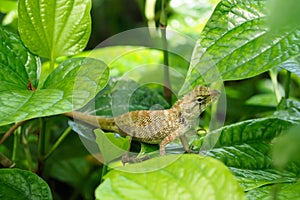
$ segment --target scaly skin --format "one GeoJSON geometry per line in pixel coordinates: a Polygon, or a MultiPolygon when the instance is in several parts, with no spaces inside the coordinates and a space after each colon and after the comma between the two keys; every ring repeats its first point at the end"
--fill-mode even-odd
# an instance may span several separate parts
{"type": "Polygon", "coordinates": [[[200,114],[212,103],[217,99],[220,93],[207,87],[201,86],[197,86],[190,92],[181,99],[176,102],[170,109],[162,110],[142,110],[129,112],[118,116],[114,118],[107,118],[99,116],[94,116],[78,112],[73,112],[65,113],[65,115],[69,116],[107,131],[112,131],[117,132],[124,136],[128,135],[136,140],[147,143],[160,145],[160,155],[165,155],[165,146],[179,137],[186,151],[190,151],[185,135],[188,131],[196,127],[197,127],[200,114]]]}

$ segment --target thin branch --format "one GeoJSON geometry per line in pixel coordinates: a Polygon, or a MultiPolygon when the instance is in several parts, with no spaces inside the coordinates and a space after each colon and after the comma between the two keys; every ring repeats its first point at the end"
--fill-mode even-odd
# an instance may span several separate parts
{"type": "Polygon", "coordinates": [[[160,28],[162,36],[162,44],[164,60],[164,96],[168,103],[171,104],[172,96],[171,85],[170,81],[169,68],[168,46],[166,35],[167,19],[166,7],[166,3],[165,0],[162,0],[161,7],[160,24],[160,28]]]}
{"type": "Polygon", "coordinates": [[[52,156],[52,154],[63,141],[71,131],[73,129],[70,127],[68,127],[59,138],[55,143],[50,150],[43,158],[43,160],[46,160],[51,154],[52,156]]]}
{"type": "Polygon", "coordinates": [[[0,145],[1,144],[12,134],[13,134],[14,131],[19,127],[26,123],[28,121],[24,120],[26,121],[22,121],[17,123],[10,128],[2,137],[0,141],[0,145]]]}

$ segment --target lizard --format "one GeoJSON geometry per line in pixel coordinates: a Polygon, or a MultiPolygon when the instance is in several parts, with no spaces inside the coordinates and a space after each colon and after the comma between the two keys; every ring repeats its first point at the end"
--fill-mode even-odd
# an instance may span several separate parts
{"type": "Polygon", "coordinates": [[[109,118],[87,114],[76,111],[65,113],[65,115],[84,122],[93,126],[99,127],[103,130],[116,132],[123,136],[129,136],[138,141],[151,144],[159,144],[159,151],[161,156],[166,155],[165,146],[179,137],[186,151],[191,153],[185,134],[193,128],[197,127],[198,123],[197,119],[199,118],[201,113],[220,96],[220,92],[204,86],[196,86],[193,90],[185,95],[174,104],[171,108],[163,110],[140,110],[128,112],[118,116],[109,118]]]}

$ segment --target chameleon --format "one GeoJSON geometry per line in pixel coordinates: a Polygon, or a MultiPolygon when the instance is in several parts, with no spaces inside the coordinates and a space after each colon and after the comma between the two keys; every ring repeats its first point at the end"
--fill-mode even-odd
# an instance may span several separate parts
{"type": "Polygon", "coordinates": [[[118,116],[109,118],[87,114],[76,111],[65,113],[65,115],[84,122],[93,126],[99,127],[103,130],[116,132],[123,136],[130,136],[131,138],[141,142],[152,144],[159,144],[159,151],[161,156],[166,155],[165,146],[179,137],[182,144],[187,152],[191,152],[185,134],[194,128],[198,126],[198,119],[203,111],[219,97],[220,92],[204,86],[196,86],[193,90],[185,95],[174,104],[171,108],[163,110],[140,110],[128,112],[118,116]]]}

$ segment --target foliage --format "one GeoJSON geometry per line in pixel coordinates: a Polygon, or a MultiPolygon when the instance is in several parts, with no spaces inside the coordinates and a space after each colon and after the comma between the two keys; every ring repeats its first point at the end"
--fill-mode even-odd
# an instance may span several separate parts
{"type": "Polygon", "coordinates": [[[40,177],[33,173],[28,171],[17,169],[1,169],[3,170],[0,170],[1,177],[0,175],[1,190],[0,188],[1,194],[1,198],[4,199],[40,199],[46,199],[44,200],[52,199],[52,197],[50,189],[46,182],[40,178],[40,177]]]}
{"type": "Polygon", "coordinates": [[[105,198],[112,199],[121,199],[129,194],[134,194],[133,199],[137,199],[141,198],[150,199],[160,198],[167,199],[173,199],[174,195],[170,192],[165,192],[166,187],[170,191],[177,191],[177,199],[199,199],[199,197],[205,199],[209,198],[216,199],[228,198],[231,199],[245,199],[243,192],[230,172],[222,163],[214,159],[207,157],[201,157],[194,155],[173,155],[165,158],[157,158],[137,164],[126,166],[108,173],[105,177],[106,180],[95,190],[96,199],[101,199],[105,198]],[[181,168],[184,164],[185,168],[181,168]],[[146,168],[148,172],[144,172],[146,168]]]}
{"type": "MultiPolygon", "coordinates": [[[[133,110],[162,109],[171,107],[163,97],[164,93],[160,86],[153,84],[139,85],[158,75],[159,64],[165,61],[161,49],[145,45],[104,47],[91,51],[84,50],[91,34],[91,12],[92,4],[91,0],[58,0],[44,1],[6,0],[0,4],[2,24],[0,30],[0,134],[2,138],[0,148],[0,197],[8,199],[16,198],[39,199],[139,199],[143,198],[234,199],[299,199],[300,162],[299,151],[300,107],[299,22],[294,19],[299,10],[299,4],[290,0],[284,3],[276,0],[268,1],[264,0],[246,1],[235,0],[207,1],[205,5],[195,1],[170,0],[169,26],[190,37],[186,40],[180,40],[171,33],[168,39],[170,69],[179,73],[170,74],[172,85],[176,93],[183,94],[198,84],[210,84],[217,87],[223,81],[222,95],[217,105],[203,114],[200,123],[209,131],[190,138],[191,147],[201,155],[169,155],[159,158],[156,145],[149,145],[133,141],[131,149],[142,162],[121,166],[122,155],[129,146],[129,139],[121,137],[115,133],[107,133],[86,125],[70,121],[60,114],[74,110],[108,116],[133,110]],[[217,129],[207,124],[215,119],[219,125],[217,129]],[[192,54],[190,47],[191,37],[196,39],[192,54]],[[20,169],[3,169],[15,166],[20,169]],[[184,59],[191,56],[190,62],[184,59]],[[151,65],[139,68],[146,63],[151,65]],[[18,11],[18,17],[12,14],[18,11]]],[[[148,4],[138,1],[140,8],[156,13],[146,13],[146,18],[158,24],[161,7],[147,8],[148,4]]],[[[167,154],[183,153],[176,141],[167,147],[167,154]]],[[[106,9],[98,4],[93,2],[98,9],[106,9]]]]}

